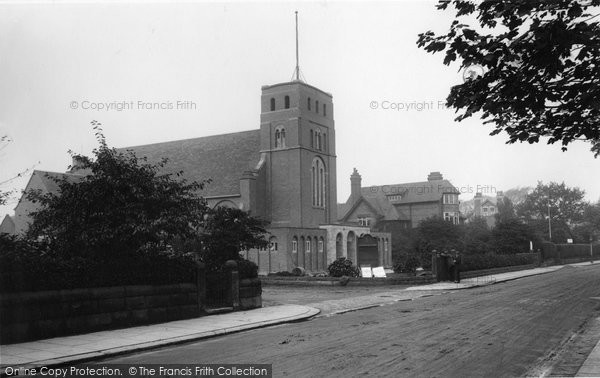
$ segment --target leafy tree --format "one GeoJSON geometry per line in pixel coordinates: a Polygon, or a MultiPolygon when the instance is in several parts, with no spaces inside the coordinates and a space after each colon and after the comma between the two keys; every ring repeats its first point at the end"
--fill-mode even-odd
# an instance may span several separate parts
{"type": "Polygon", "coordinates": [[[536,244],[540,242],[533,229],[528,225],[523,223],[517,219],[508,219],[508,220],[498,223],[492,231],[492,244],[497,254],[506,254],[525,253],[530,250],[530,240],[536,244]]]}
{"type": "Polygon", "coordinates": [[[200,239],[201,243],[201,254],[203,261],[207,264],[207,268],[211,270],[219,270],[227,260],[242,260],[239,251],[254,248],[261,248],[269,246],[265,236],[267,232],[264,227],[264,222],[251,216],[248,212],[235,208],[221,207],[216,208],[207,210],[200,239]]]}
{"type": "Polygon", "coordinates": [[[497,208],[498,212],[495,215],[496,221],[499,222],[508,221],[506,220],[512,219],[516,217],[514,206],[511,200],[507,197],[503,197],[502,199],[497,202],[497,208]]]}
{"type": "Polygon", "coordinates": [[[424,255],[423,258],[434,250],[440,251],[454,249],[461,249],[463,244],[461,240],[462,236],[462,233],[460,228],[452,223],[439,217],[433,217],[421,221],[418,228],[419,246],[419,251],[424,255]]]}
{"type": "Polygon", "coordinates": [[[536,188],[526,197],[525,201],[517,206],[517,214],[526,220],[539,219],[546,219],[550,208],[550,217],[553,223],[562,221],[569,226],[571,226],[581,221],[585,210],[588,204],[584,199],[585,191],[578,188],[571,188],[566,186],[564,182],[559,184],[554,182],[547,184],[538,181],[536,188]]]}
{"type": "Polygon", "coordinates": [[[107,146],[99,123],[93,121],[99,145],[93,152],[94,158],[74,154],[83,169],[91,173],[76,180],[67,177],[55,178],[61,193],[42,193],[34,190],[26,193],[27,198],[40,204],[40,208],[32,213],[33,221],[27,233],[28,238],[45,240],[52,251],[68,256],[84,256],[102,260],[156,249],[164,249],[176,236],[191,237],[197,233],[207,209],[204,199],[197,194],[206,182],[188,182],[181,178],[181,172],[174,174],[161,174],[161,168],[166,164],[166,160],[153,164],[148,163],[145,158],[137,158],[133,152],[121,152],[107,146]]]}
{"type": "Polygon", "coordinates": [[[459,60],[462,69],[474,65],[481,67],[481,74],[451,88],[446,104],[458,112],[457,122],[480,112],[484,122],[496,126],[491,135],[506,131],[509,137],[507,143],[523,142],[536,143],[543,137],[548,137],[548,144],[561,142],[563,152],[574,139],[590,141],[596,157],[600,154],[600,106],[597,100],[600,96],[600,69],[597,63],[600,59],[600,28],[596,14],[591,14],[600,4],[600,0],[528,0],[494,1],[440,0],[436,7],[441,10],[448,10],[451,3],[454,7],[455,18],[446,34],[436,35],[431,31],[419,34],[417,45],[430,53],[445,52],[444,65],[459,60]],[[477,26],[468,25],[476,17],[477,26]]]}
{"type": "Polygon", "coordinates": [[[591,241],[596,241],[600,239],[600,201],[595,204],[589,204],[584,211],[582,222],[573,227],[573,234],[576,243],[587,243],[591,241]]]}
{"type": "Polygon", "coordinates": [[[475,217],[467,224],[463,226],[463,245],[460,251],[466,254],[483,254],[489,252],[490,250],[489,242],[491,237],[491,232],[485,219],[481,217],[475,217]]]}

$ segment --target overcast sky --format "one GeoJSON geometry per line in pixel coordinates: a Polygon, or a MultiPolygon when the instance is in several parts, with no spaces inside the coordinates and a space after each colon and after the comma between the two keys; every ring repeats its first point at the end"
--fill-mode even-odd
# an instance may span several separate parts
{"type": "MultiPolygon", "coordinates": [[[[471,199],[478,187],[487,195],[519,186],[535,186],[538,180],[561,182],[584,189],[590,201],[600,198],[599,159],[594,159],[587,143],[579,142],[562,153],[559,145],[505,144],[506,135],[488,136],[491,129],[476,118],[458,124],[453,121],[454,113],[441,105],[452,86],[463,80],[456,66],[444,67],[441,55],[430,55],[416,47],[417,34],[428,30],[443,31],[449,27],[452,15],[436,10],[432,1],[417,0],[392,2],[186,3],[98,3],[74,2],[0,3],[0,135],[8,135],[13,141],[0,152],[0,182],[29,167],[51,171],[65,171],[70,162],[68,150],[88,154],[97,145],[89,122],[95,120],[102,122],[109,145],[122,147],[255,129],[259,128],[261,86],[290,81],[295,67],[294,10],[300,11],[300,67],[308,83],[333,94],[337,143],[338,203],[346,200],[350,190],[349,176],[355,166],[362,175],[364,186],[424,181],[430,171],[439,171],[463,192],[461,200],[471,199]],[[135,105],[130,109],[95,110],[89,107],[123,102],[135,105]],[[174,109],[140,110],[138,102],[171,104],[174,109]],[[190,109],[177,109],[177,101],[190,102],[190,109]]],[[[28,177],[13,181],[1,189],[23,189],[28,177]]],[[[11,213],[16,201],[0,209],[0,215],[11,213]]]]}

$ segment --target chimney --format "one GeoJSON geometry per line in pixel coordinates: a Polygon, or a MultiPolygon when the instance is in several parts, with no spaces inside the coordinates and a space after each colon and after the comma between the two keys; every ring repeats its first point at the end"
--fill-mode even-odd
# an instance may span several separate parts
{"type": "Polygon", "coordinates": [[[72,158],[72,162],[71,167],[68,173],[72,173],[83,170],[85,161],[84,161],[82,156],[77,155],[73,155],[72,158]]]}
{"type": "Polygon", "coordinates": [[[351,187],[351,201],[349,202],[353,203],[360,198],[361,194],[361,176],[358,172],[356,168],[355,167],[351,176],[350,175],[351,187]]]}
{"type": "Polygon", "coordinates": [[[474,216],[479,216],[483,215],[481,213],[482,193],[481,192],[477,192],[473,200],[474,204],[474,216]]]}
{"type": "Polygon", "coordinates": [[[431,172],[428,176],[428,181],[432,181],[443,180],[443,177],[441,173],[439,172],[431,172]]]}

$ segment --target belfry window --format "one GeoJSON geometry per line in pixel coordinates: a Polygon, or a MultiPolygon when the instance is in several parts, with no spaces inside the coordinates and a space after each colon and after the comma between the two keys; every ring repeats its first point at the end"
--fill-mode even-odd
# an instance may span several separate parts
{"type": "Polygon", "coordinates": [[[270,100],[270,109],[271,111],[275,111],[276,103],[275,105],[275,100],[276,99],[272,98],[270,100]]]}
{"type": "Polygon", "coordinates": [[[285,129],[283,128],[277,128],[275,132],[275,147],[278,148],[283,148],[286,146],[285,137],[285,129]]]}
{"type": "Polygon", "coordinates": [[[312,169],[311,167],[312,198],[313,206],[318,207],[325,207],[325,190],[326,186],[325,177],[325,166],[323,162],[318,156],[313,159],[312,169]]]}

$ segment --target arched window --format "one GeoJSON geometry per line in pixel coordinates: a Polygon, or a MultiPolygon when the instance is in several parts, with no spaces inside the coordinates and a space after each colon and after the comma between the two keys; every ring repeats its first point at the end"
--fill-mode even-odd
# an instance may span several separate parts
{"type": "Polygon", "coordinates": [[[309,97],[307,101],[307,104],[308,110],[311,110],[311,98],[309,97]]]}
{"type": "Polygon", "coordinates": [[[326,151],[327,151],[327,142],[326,135],[327,134],[323,133],[323,150],[326,151]]]}
{"type": "Polygon", "coordinates": [[[283,128],[277,128],[275,132],[275,147],[277,148],[281,148],[285,147],[286,144],[285,139],[285,129],[283,128]]]}
{"type": "Polygon", "coordinates": [[[272,98],[270,100],[270,109],[271,111],[275,111],[275,100],[276,99],[272,98]]]}
{"type": "Polygon", "coordinates": [[[285,109],[289,109],[290,107],[290,97],[286,95],[284,99],[285,105],[285,109]]]}
{"type": "Polygon", "coordinates": [[[326,116],[327,116],[327,111],[326,104],[323,104],[323,115],[326,116]]]}
{"type": "Polygon", "coordinates": [[[269,240],[269,250],[272,251],[278,251],[278,245],[277,238],[273,236],[269,240]]]}
{"type": "Polygon", "coordinates": [[[319,113],[319,101],[316,101],[315,105],[315,109],[316,113],[319,113]]]}
{"type": "Polygon", "coordinates": [[[292,240],[292,252],[293,264],[296,265],[298,264],[298,258],[297,254],[298,250],[298,239],[295,235],[292,240]]]}
{"type": "Polygon", "coordinates": [[[311,148],[314,148],[314,133],[312,129],[310,131],[310,144],[311,148]]]}
{"type": "Polygon", "coordinates": [[[325,166],[323,162],[319,157],[315,157],[313,160],[311,171],[313,198],[313,206],[318,207],[325,207],[325,189],[326,185],[325,180],[325,166]]]}

